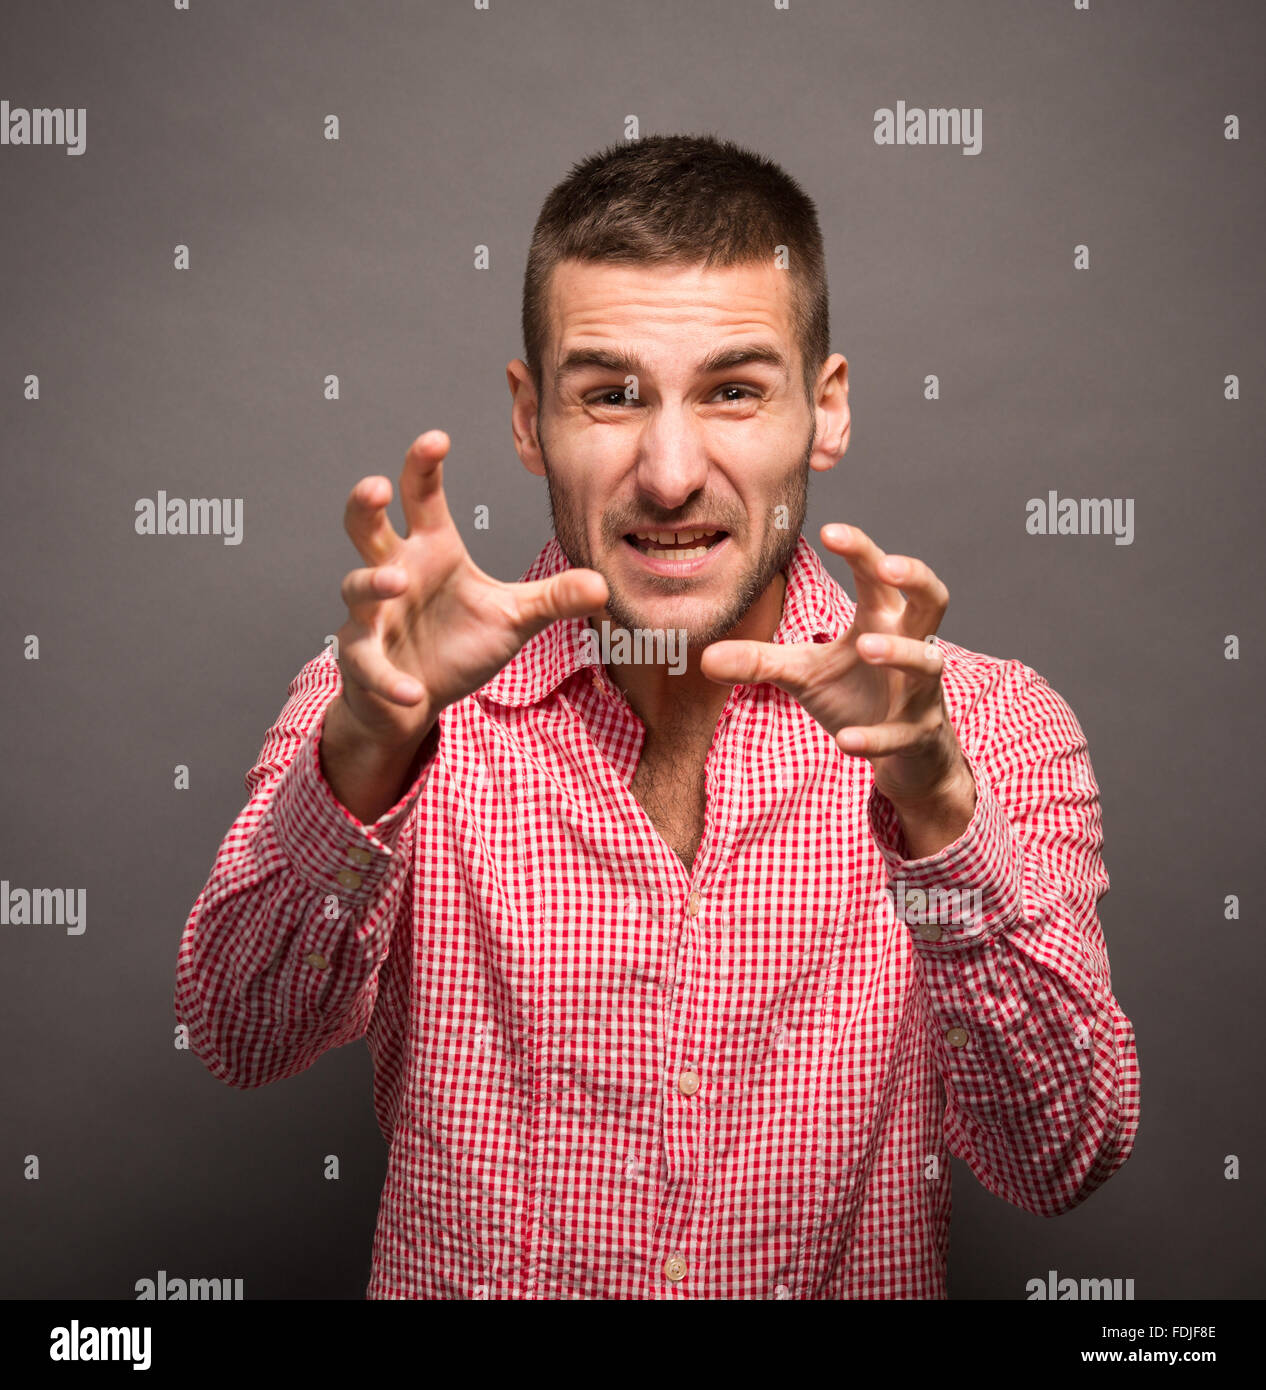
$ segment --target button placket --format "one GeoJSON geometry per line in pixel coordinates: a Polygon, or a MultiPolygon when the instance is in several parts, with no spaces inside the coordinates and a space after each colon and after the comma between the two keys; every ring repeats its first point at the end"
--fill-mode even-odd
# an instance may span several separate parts
{"type": "Polygon", "coordinates": [[[667,992],[663,1041],[665,1065],[661,1083],[665,1100],[662,1113],[663,1149],[666,1168],[656,1221],[659,1238],[670,1249],[660,1271],[670,1282],[676,1283],[687,1273],[683,1253],[668,1243],[687,1242],[701,1214],[700,1205],[706,1196],[706,1182],[699,1186],[699,1144],[701,1139],[699,1101],[693,1099],[702,1081],[691,1060],[698,1043],[694,1030],[696,1026],[695,991],[699,984],[701,894],[692,889],[684,904],[679,900],[676,950],[669,963],[676,987],[667,992]]]}

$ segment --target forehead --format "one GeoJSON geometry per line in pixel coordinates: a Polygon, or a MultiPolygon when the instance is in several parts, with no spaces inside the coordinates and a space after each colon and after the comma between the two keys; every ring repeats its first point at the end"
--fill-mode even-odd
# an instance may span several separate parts
{"type": "Polygon", "coordinates": [[[612,344],[635,345],[649,357],[655,350],[686,346],[708,349],[727,339],[766,339],[783,345],[790,359],[794,354],[791,274],[767,261],[709,269],[700,265],[607,263],[567,259],[558,264],[551,275],[548,296],[550,330],[546,357],[553,365],[570,349],[612,344]]]}

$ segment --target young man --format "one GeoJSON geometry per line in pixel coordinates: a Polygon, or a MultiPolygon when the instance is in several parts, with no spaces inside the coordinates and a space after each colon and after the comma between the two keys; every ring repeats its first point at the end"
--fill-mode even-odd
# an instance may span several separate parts
{"type": "Polygon", "coordinates": [[[389,480],[365,477],[350,493],[345,525],[365,564],[346,575],[340,646],[304,666],[247,782],[250,799],[226,837],[181,943],[175,1006],[201,1059],[230,1085],[257,1086],[301,1072],[326,1050],[366,1035],[374,1057],[376,1113],[390,1149],[368,1296],[390,1298],[944,1298],[952,1152],[1000,1197],[1047,1216],[1077,1205],[1127,1159],[1139,1118],[1133,1030],[1114,997],[1095,904],[1107,888],[1097,787],[1076,716],[1034,670],[935,639],[949,594],[924,562],[885,553],[856,526],[826,525],[820,538],[853,572],[854,604],[801,535],[809,470],[833,467],[849,441],[847,362],[830,350],[822,243],[813,202],[770,161],[710,138],[652,137],[584,160],[546,200],[530,248],[524,292],[525,358],[508,365],[516,450],[548,487],[555,533],[519,584],[495,581],[474,566],[444,503],[440,430],[413,442],[399,483],[407,536],[388,521],[389,480]]]}

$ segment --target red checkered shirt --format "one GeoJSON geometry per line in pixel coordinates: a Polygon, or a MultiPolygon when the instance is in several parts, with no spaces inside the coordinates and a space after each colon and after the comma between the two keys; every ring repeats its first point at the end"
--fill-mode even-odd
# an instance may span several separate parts
{"type": "MultiPolygon", "coordinates": [[[[733,687],[707,753],[704,836],[688,872],[630,792],[644,728],[602,666],[586,665],[579,618],[549,626],[478,692],[444,710],[425,766],[406,796],[368,827],[333,797],[318,760],[323,715],[341,680],[328,650],[303,666],[246,782],[249,801],[227,834],[181,938],[174,1003],[198,1057],[229,1085],[252,1088],[302,1072],[327,1050],[366,1036],[373,1058],[375,1111],[389,1149],[368,1298],[944,1298],[952,1152],[995,1194],[1036,1214],[1057,1214],[1081,1202],[1128,1158],[1139,1119],[1139,1077],[1132,1026],[1114,997],[1096,903],[1106,889],[1098,793],[1083,733],[1069,706],[1029,667],[943,642],[945,700],[978,788],[967,830],[936,855],[909,861],[900,825],[864,758],[848,756],[792,697],[769,683],[733,687]]],[[[856,607],[802,536],[790,562],[777,643],[831,640],[847,630],[856,607]]],[[[551,539],[524,578],[550,576],[568,563],[551,539]]]]}

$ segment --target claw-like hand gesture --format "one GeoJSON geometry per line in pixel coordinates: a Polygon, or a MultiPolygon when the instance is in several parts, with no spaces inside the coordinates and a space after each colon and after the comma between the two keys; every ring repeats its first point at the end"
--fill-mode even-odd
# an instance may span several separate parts
{"type": "Polygon", "coordinates": [[[835,524],[821,528],[823,544],[847,560],[855,577],[858,603],[850,629],[834,642],[786,645],[732,640],[710,644],[701,657],[701,669],[708,678],[727,683],[771,682],[795,697],[848,754],[863,756],[870,760],[878,789],[898,807],[924,805],[970,776],[945,705],[941,684],[942,654],[933,637],[948,605],[948,590],[926,564],[911,557],[887,555],[858,528],[835,524]]]}
{"type": "Polygon", "coordinates": [[[609,597],[605,580],[593,570],[571,568],[549,578],[523,583],[500,582],[474,564],[449,514],[442,487],[441,463],[451,444],[445,432],[433,429],[417,438],[407,454],[400,480],[401,502],[408,525],[407,537],[398,536],[386,512],[393,493],[389,479],[379,476],[363,477],[350,494],[345,511],[345,528],[368,567],[351,570],[343,580],[342,595],[351,616],[338,635],[344,701],[359,723],[385,745],[403,746],[427,730],[441,710],[479,688],[509,662],[531,637],[554,621],[600,610],[609,597]]]}

